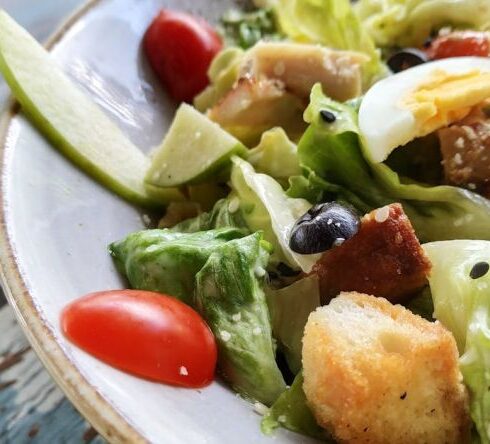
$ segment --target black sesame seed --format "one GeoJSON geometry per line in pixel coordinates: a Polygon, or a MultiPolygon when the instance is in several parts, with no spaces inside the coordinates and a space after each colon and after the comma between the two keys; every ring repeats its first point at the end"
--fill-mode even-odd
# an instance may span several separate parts
{"type": "Polygon", "coordinates": [[[400,397],[401,400],[404,400],[407,396],[407,392],[404,392],[400,397]]]}
{"type": "Polygon", "coordinates": [[[487,262],[477,262],[472,268],[470,272],[470,277],[473,279],[477,279],[482,277],[486,275],[488,272],[490,268],[490,264],[487,262]]]}
{"type": "Polygon", "coordinates": [[[327,110],[321,110],[320,113],[321,118],[326,122],[328,123],[332,123],[336,121],[336,117],[335,114],[327,110]]]}
{"type": "Polygon", "coordinates": [[[428,61],[426,53],[415,48],[406,48],[406,49],[399,51],[395,53],[388,59],[387,63],[391,70],[395,73],[399,72],[424,63],[428,61]]]}

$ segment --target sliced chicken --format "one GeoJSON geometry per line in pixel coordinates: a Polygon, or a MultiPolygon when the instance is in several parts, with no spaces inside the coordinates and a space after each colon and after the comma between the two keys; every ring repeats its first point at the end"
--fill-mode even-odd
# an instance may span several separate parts
{"type": "Polygon", "coordinates": [[[481,108],[477,108],[464,119],[448,127],[438,131],[446,181],[451,184],[468,188],[490,198],[490,120],[481,108]]]}
{"type": "Polygon", "coordinates": [[[355,52],[334,50],[315,45],[293,43],[263,42],[257,44],[250,50],[242,63],[241,72],[242,77],[261,79],[266,78],[280,80],[285,86],[286,90],[303,99],[308,99],[312,86],[316,83],[321,82],[325,94],[338,101],[344,101],[359,96],[362,92],[362,78],[361,66],[370,59],[363,54],[355,52]]]}
{"type": "Polygon", "coordinates": [[[303,131],[305,127],[302,116],[306,104],[299,98],[286,91],[282,82],[269,79],[241,78],[230,92],[216,105],[208,111],[208,117],[246,143],[260,136],[263,131],[278,126],[283,127],[293,139],[303,131]]]}

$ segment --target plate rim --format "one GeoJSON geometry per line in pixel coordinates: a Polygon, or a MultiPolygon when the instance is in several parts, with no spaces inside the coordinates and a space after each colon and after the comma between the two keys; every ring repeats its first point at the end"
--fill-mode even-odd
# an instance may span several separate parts
{"type": "MultiPolygon", "coordinates": [[[[0,282],[6,298],[31,346],[47,371],[69,400],[85,418],[109,443],[144,443],[148,442],[110,402],[101,395],[98,391],[84,376],[66,354],[45,322],[41,313],[37,308],[24,280],[11,241],[6,222],[8,212],[5,188],[6,183],[7,135],[13,119],[21,108],[14,98],[10,96],[0,117],[0,169],[1,173],[0,188],[0,282]]],[[[85,0],[74,12],[67,16],[43,44],[49,52],[83,16],[99,4],[102,0],[85,0]]]]}

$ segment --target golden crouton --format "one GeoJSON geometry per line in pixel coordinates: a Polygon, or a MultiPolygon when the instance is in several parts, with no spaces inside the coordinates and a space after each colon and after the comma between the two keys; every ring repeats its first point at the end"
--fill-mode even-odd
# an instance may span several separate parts
{"type": "Polygon", "coordinates": [[[469,438],[470,425],[467,395],[458,366],[458,354],[454,337],[440,324],[427,321],[398,305],[393,305],[384,299],[353,292],[342,293],[327,306],[321,307],[311,314],[306,325],[303,342],[304,389],[309,404],[319,424],[328,430],[341,443],[381,443],[413,444],[466,443],[469,438]]]}

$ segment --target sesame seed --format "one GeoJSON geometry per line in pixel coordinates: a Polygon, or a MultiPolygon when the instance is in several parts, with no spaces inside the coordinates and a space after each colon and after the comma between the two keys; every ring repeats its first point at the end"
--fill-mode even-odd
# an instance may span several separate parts
{"type": "Polygon", "coordinates": [[[240,321],[241,319],[241,313],[237,313],[233,315],[232,316],[232,320],[236,322],[240,321]]]}
{"type": "Polygon", "coordinates": [[[227,331],[220,331],[220,334],[221,338],[224,342],[228,342],[231,338],[231,334],[227,331]]]}
{"type": "Polygon", "coordinates": [[[463,149],[465,144],[464,138],[460,137],[455,141],[455,147],[459,149],[463,149]]]}
{"type": "Polygon", "coordinates": [[[185,366],[181,366],[179,370],[179,374],[183,376],[187,376],[188,375],[188,371],[186,367],[185,366]]]}
{"type": "Polygon", "coordinates": [[[342,223],[339,222],[335,223],[336,228],[337,227],[340,227],[342,225],[340,224],[342,223]]]}
{"type": "Polygon", "coordinates": [[[475,264],[472,268],[470,272],[470,277],[473,279],[478,279],[486,275],[488,272],[490,268],[490,264],[487,262],[483,262],[483,261],[475,264]]]}
{"type": "Polygon", "coordinates": [[[278,422],[281,423],[285,423],[287,419],[285,415],[280,415],[278,418],[278,422]]]}
{"type": "Polygon", "coordinates": [[[254,336],[255,335],[260,335],[262,333],[262,329],[259,327],[255,327],[252,332],[254,336]]]}
{"type": "Polygon", "coordinates": [[[477,187],[476,184],[472,183],[468,183],[467,185],[468,189],[472,190],[476,190],[477,187]]]}
{"type": "Polygon", "coordinates": [[[327,221],[327,225],[331,225],[333,222],[333,221],[330,217],[327,221]]]}
{"type": "Polygon", "coordinates": [[[259,414],[263,416],[268,413],[269,409],[268,407],[263,404],[259,402],[255,402],[254,405],[254,411],[259,414]]]}
{"type": "Polygon", "coordinates": [[[456,153],[453,158],[454,161],[456,165],[461,165],[463,164],[463,160],[461,155],[460,153],[456,153]]]}
{"type": "Polygon", "coordinates": [[[403,237],[400,232],[397,232],[395,236],[395,240],[394,238],[396,244],[399,245],[403,243],[403,237]]]}
{"type": "Polygon", "coordinates": [[[240,206],[240,202],[238,198],[239,197],[233,197],[230,201],[228,205],[228,209],[230,213],[234,213],[238,210],[240,206]]]}
{"type": "Polygon", "coordinates": [[[333,244],[335,246],[339,246],[343,243],[345,242],[345,238],[336,238],[333,244]]]}
{"type": "Polygon", "coordinates": [[[381,223],[385,222],[389,217],[390,213],[390,209],[389,206],[385,206],[376,210],[375,213],[374,217],[376,222],[381,223]]]}
{"type": "Polygon", "coordinates": [[[256,266],[254,270],[255,275],[260,278],[261,277],[265,276],[266,272],[266,271],[263,267],[259,266],[256,266]]]}

